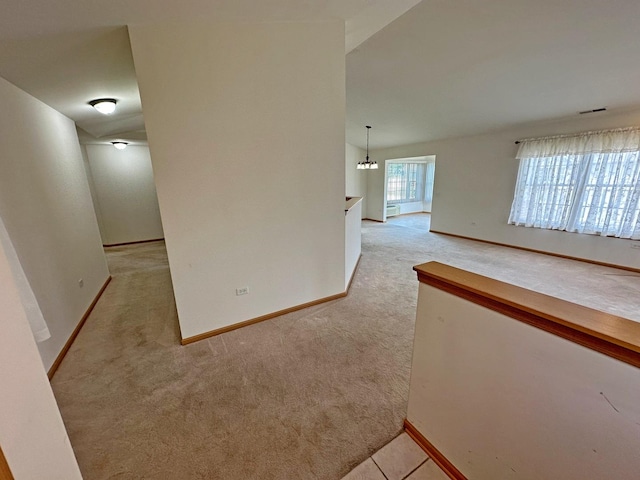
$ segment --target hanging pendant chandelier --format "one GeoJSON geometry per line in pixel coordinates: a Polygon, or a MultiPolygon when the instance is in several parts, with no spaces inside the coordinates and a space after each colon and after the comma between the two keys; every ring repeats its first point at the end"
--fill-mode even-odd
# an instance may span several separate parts
{"type": "Polygon", "coordinates": [[[365,161],[358,162],[356,169],[378,169],[378,165],[376,161],[372,162],[369,159],[369,135],[370,129],[373,127],[369,126],[366,126],[367,132],[367,138],[366,157],[365,161]]]}

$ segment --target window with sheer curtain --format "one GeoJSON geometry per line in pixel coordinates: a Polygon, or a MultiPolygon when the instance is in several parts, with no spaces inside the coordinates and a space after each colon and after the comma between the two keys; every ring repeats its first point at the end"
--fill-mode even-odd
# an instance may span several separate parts
{"type": "Polygon", "coordinates": [[[634,239],[640,239],[640,129],[636,128],[621,129],[521,141],[517,157],[520,162],[514,198],[508,222],[515,225],[634,239]]]}

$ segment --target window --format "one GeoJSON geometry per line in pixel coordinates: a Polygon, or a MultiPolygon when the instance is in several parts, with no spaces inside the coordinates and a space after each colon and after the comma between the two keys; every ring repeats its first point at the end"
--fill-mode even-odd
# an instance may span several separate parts
{"type": "Polygon", "coordinates": [[[387,183],[387,202],[399,203],[420,202],[424,200],[424,195],[425,163],[390,163],[388,166],[387,183]]]}
{"type": "Polygon", "coordinates": [[[640,239],[640,134],[638,129],[620,129],[612,131],[588,133],[575,136],[523,141],[518,154],[520,164],[509,224],[636,239],[640,239]]]}

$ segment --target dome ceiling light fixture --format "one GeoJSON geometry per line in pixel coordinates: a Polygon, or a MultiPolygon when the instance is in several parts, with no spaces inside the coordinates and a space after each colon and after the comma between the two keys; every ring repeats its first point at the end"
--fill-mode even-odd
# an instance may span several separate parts
{"type": "Polygon", "coordinates": [[[100,99],[96,99],[89,102],[89,104],[93,107],[99,112],[106,115],[113,113],[115,111],[117,100],[112,98],[102,98],[100,99]]]}
{"type": "Polygon", "coordinates": [[[369,135],[370,129],[373,127],[369,126],[366,126],[367,132],[367,139],[366,156],[366,160],[364,161],[358,162],[357,166],[355,167],[358,169],[378,169],[378,165],[376,161],[372,162],[369,159],[369,135]]]}
{"type": "Polygon", "coordinates": [[[127,147],[128,143],[129,142],[119,141],[114,141],[110,143],[116,148],[116,149],[121,150],[125,149],[127,147]]]}

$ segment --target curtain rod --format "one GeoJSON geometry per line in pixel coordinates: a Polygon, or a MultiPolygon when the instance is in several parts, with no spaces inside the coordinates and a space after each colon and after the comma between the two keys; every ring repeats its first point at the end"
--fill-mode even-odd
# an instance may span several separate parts
{"type": "Polygon", "coordinates": [[[629,131],[640,130],[640,126],[633,127],[626,127],[620,128],[591,131],[581,132],[573,134],[567,134],[541,137],[521,139],[514,142],[517,145],[523,142],[529,141],[550,140],[548,139],[566,138],[577,137],[579,136],[596,134],[614,132],[622,132],[629,131]]]}

